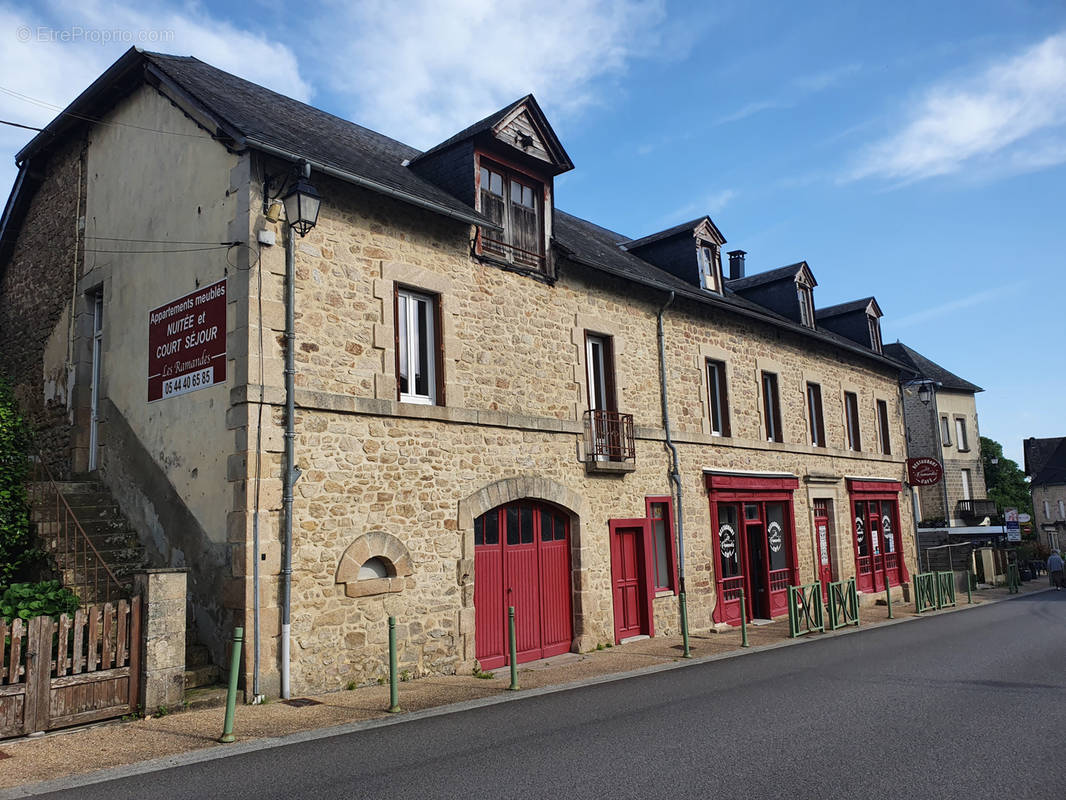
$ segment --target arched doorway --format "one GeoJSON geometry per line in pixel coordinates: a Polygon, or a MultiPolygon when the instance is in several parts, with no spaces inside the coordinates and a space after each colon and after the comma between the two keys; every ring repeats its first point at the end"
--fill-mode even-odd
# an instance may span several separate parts
{"type": "Polygon", "coordinates": [[[571,603],[570,516],[561,509],[539,500],[525,499],[510,502],[492,509],[474,520],[475,578],[474,592],[476,657],[484,670],[492,669],[507,664],[508,640],[508,606],[515,606],[517,659],[521,663],[570,651],[573,631],[571,603]]]}

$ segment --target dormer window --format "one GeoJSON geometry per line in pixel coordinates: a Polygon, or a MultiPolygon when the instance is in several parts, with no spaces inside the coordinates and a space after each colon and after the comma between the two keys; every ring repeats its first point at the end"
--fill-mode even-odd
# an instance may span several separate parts
{"type": "Polygon", "coordinates": [[[480,162],[479,199],[481,213],[503,228],[503,232],[481,229],[479,236],[480,254],[529,269],[543,270],[545,263],[543,241],[543,185],[523,174],[513,171],[482,158],[480,162]]]}
{"type": "Polygon", "coordinates": [[[803,280],[797,280],[797,287],[800,316],[800,321],[803,326],[810,328],[815,328],[815,317],[813,301],[813,291],[811,286],[803,280]]]}
{"type": "Polygon", "coordinates": [[[701,287],[705,290],[721,294],[722,290],[722,272],[719,246],[712,243],[700,242],[698,252],[701,287]]]}
{"type": "Polygon", "coordinates": [[[879,318],[873,314],[868,314],[868,321],[870,336],[870,343],[871,349],[878,353],[882,353],[882,344],[879,318]]]}

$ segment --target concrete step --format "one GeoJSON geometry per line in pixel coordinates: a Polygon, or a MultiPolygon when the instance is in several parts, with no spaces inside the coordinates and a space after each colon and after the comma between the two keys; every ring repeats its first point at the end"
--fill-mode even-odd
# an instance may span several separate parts
{"type": "Polygon", "coordinates": [[[184,673],[184,686],[186,690],[210,686],[219,682],[221,675],[219,668],[215,665],[211,664],[192,668],[187,668],[184,673]]]}
{"type": "Polygon", "coordinates": [[[184,696],[184,704],[186,709],[207,708],[224,706],[226,702],[227,686],[220,684],[216,684],[187,690],[184,696]]]}

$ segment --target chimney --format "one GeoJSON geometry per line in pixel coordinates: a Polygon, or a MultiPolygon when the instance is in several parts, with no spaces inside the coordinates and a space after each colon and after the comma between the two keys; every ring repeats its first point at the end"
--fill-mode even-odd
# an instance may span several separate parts
{"type": "Polygon", "coordinates": [[[745,277],[745,260],[746,252],[742,250],[736,250],[728,252],[729,260],[729,280],[736,280],[745,277]]]}

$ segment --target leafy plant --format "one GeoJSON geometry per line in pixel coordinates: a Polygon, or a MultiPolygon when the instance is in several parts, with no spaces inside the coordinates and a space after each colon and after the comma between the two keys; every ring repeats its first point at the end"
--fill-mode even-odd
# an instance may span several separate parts
{"type": "Polygon", "coordinates": [[[400,682],[406,682],[411,679],[411,675],[410,671],[405,669],[401,671],[400,676],[400,682]]]}
{"type": "Polygon", "coordinates": [[[60,585],[59,581],[54,580],[37,583],[20,583],[10,584],[0,597],[0,617],[9,620],[17,618],[25,620],[39,616],[50,616],[57,620],[60,614],[72,614],[79,608],[79,599],[74,593],[60,585]]]}
{"type": "Polygon", "coordinates": [[[494,673],[490,672],[482,671],[479,666],[475,666],[472,671],[473,677],[480,679],[490,679],[494,678],[494,673]]]}
{"type": "Polygon", "coordinates": [[[40,551],[34,547],[26,489],[29,466],[28,456],[30,439],[29,428],[19,410],[9,383],[6,379],[0,378],[0,592],[42,557],[40,551]]]}

